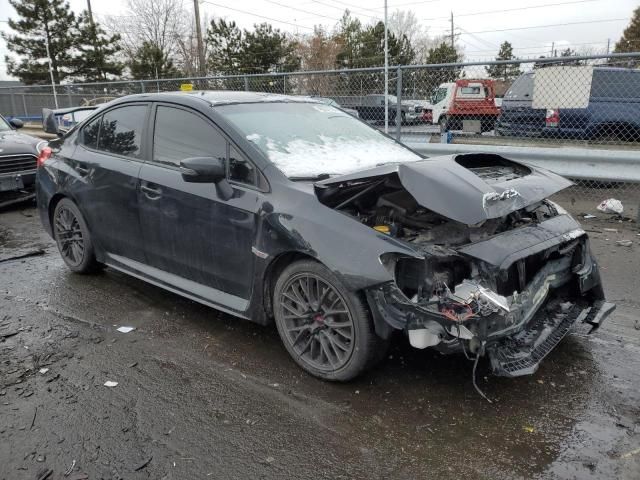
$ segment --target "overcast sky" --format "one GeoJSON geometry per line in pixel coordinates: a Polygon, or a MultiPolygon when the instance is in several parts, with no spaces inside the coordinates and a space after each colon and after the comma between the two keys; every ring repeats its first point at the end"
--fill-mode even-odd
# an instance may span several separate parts
{"type": "MultiPolygon", "coordinates": [[[[463,46],[466,60],[473,61],[494,57],[501,42],[507,40],[513,44],[515,56],[536,57],[549,54],[552,43],[558,48],[571,47],[578,50],[591,49],[603,52],[610,38],[612,49],[629,20],[633,9],[638,6],[638,0],[526,0],[515,2],[500,0],[388,0],[389,12],[396,10],[413,10],[432,36],[448,33],[450,28],[449,15],[453,11],[458,44],[463,46]]],[[[321,24],[331,30],[346,7],[366,24],[383,18],[383,0],[298,0],[215,0],[200,2],[202,14],[234,20],[242,27],[249,28],[255,23],[266,21],[283,30],[294,33],[310,32],[314,25],[321,24]]],[[[106,15],[123,15],[126,11],[126,0],[92,0],[94,15],[99,22],[106,15]]],[[[0,0],[0,30],[8,30],[7,19],[16,15],[8,0],[0,0]]],[[[5,43],[0,40],[0,79],[7,80],[5,57],[7,50],[5,43]]],[[[76,13],[86,8],[86,0],[69,0],[71,6],[76,13]]],[[[193,0],[184,0],[185,7],[192,9],[193,0]]]]}

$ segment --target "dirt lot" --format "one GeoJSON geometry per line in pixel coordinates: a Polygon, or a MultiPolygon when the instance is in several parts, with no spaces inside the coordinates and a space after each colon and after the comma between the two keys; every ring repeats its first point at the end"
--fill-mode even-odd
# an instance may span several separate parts
{"type": "Polygon", "coordinates": [[[635,223],[609,223],[600,218],[584,221],[601,264],[608,297],[619,309],[593,337],[578,328],[549,356],[534,376],[510,380],[490,376],[485,362],[480,365],[479,384],[494,402],[489,404],[472,389],[471,364],[462,357],[445,357],[411,348],[399,337],[384,364],[352,384],[325,384],[302,373],[287,356],[274,329],[240,321],[111,270],[95,276],[77,276],[67,272],[52,241],[43,234],[33,207],[0,212],[0,479],[38,479],[73,479],[134,479],[361,478],[365,479],[466,478],[508,479],[517,478],[640,479],[640,237],[635,223]],[[122,325],[137,327],[126,335],[115,330],[122,325]],[[634,241],[630,248],[616,245],[620,238],[634,241]],[[40,250],[45,253],[20,259],[11,258],[40,250]],[[119,382],[114,388],[103,386],[106,381],[119,382]]]}

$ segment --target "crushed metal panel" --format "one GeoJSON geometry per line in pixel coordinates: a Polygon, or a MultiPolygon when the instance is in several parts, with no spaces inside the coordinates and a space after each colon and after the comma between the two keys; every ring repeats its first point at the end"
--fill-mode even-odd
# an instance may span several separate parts
{"type": "Polygon", "coordinates": [[[537,70],[534,79],[532,106],[535,109],[560,108],[588,108],[593,74],[593,66],[551,66],[537,70]]]}

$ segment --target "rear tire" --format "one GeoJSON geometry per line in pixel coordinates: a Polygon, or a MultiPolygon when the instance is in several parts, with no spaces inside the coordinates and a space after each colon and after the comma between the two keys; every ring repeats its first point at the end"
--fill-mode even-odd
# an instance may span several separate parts
{"type": "Polygon", "coordinates": [[[284,346],[295,362],[308,373],[322,379],[334,381],[347,381],[356,377],[377,363],[387,350],[388,342],[376,336],[370,313],[363,299],[356,293],[352,292],[328,269],[315,261],[303,260],[293,263],[284,269],[277,281],[274,290],[273,300],[275,323],[284,346]]]}
{"type": "Polygon", "coordinates": [[[84,274],[98,271],[103,266],[96,261],[94,245],[87,224],[77,206],[69,198],[63,198],[55,207],[52,220],[52,228],[57,246],[62,258],[69,269],[76,273],[84,274]]]}

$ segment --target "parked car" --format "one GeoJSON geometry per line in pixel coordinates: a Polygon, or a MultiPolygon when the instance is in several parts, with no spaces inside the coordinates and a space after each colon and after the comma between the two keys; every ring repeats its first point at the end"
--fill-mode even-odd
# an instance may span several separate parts
{"type": "Polygon", "coordinates": [[[0,194],[6,192],[19,192],[25,190],[33,189],[36,173],[36,162],[40,147],[47,143],[40,139],[16,131],[24,126],[20,119],[14,118],[8,121],[0,115],[0,194]]]}
{"type": "Polygon", "coordinates": [[[349,108],[344,108],[333,99],[326,97],[315,97],[314,95],[313,99],[330,106],[338,108],[343,110],[353,116],[359,119],[359,114],[357,110],[349,108]]]}
{"type": "Polygon", "coordinates": [[[350,380],[383,358],[392,332],[403,332],[415,348],[432,347],[443,353],[464,352],[477,358],[489,354],[496,374],[512,376],[530,374],[576,322],[586,322],[596,328],[615,307],[605,301],[597,265],[584,230],[568,213],[546,198],[572,183],[555,174],[490,154],[452,155],[426,159],[347,113],[307,98],[247,92],[200,91],[192,93],[139,94],[118,99],[96,112],[42,151],[38,159],[37,190],[39,214],[44,227],[54,238],[64,262],[73,272],[86,273],[108,266],[188,298],[263,325],[274,321],[288,354],[307,372],[328,380],[350,380]]]}
{"type": "MultiPolygon", "coordinates": [[[[385,96],[381,94],[370,94],[362,97],[359,103],[349,104],[343,103],[347,107],[355,110],[359,113],[359,117],[365,121],[377,123],[384,122],[385,118],[385,96]]],[[[421,120],[423,108],[419,102],[410,100],[400,102],[401,124],[414,123],[421,120]]],[[[388,108],[388,121],[395,124],[398,108],[398,100],[396,96],[392,95],[388,95],[387,110],[388,108]]]]}
{"type": "MultiPolygon", "coordinates": [[[[536,71],[527,72],[519,77],[507,92],[503,100],[501,114],[497,124],[496,133],[505,136],[541,137],[592,140],[617,140],[640,141],[640,70],[608,67],[594,67],[591,85],[587,100],[588,105],[584,108],[562,108],[558,105],[549,105],[545,108],[533,108],[534,86],[536,71]]],[[[549,67],[548,71],[557,76],[556,81],[552,82],[553,96],[572,101],[577,95],[578,84],[584,83],[584,74],[574,67],[564,67],[560,70],[549,67]]]]}
{"type": "Polygon", "coordinates": [[[453,82],[443,83],[434,91],[431,98],[432,110],[431,120],[433,124],[439,125],[442,132],[449,130],[462,130],[475,127],[476,133],[492,131],[500,112],[496,104],[494,81],[490,79],[460,79],[453,82]]]}

